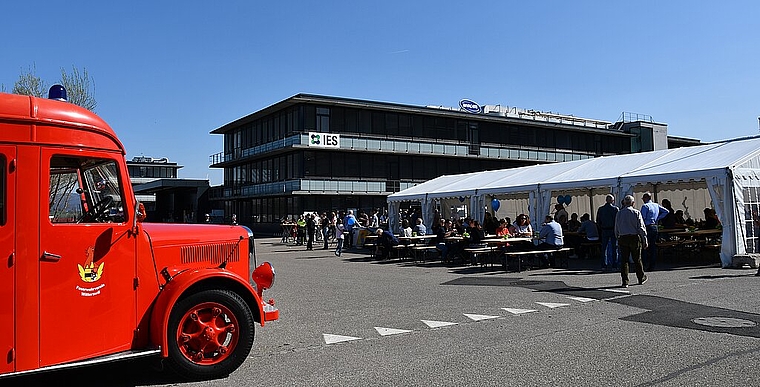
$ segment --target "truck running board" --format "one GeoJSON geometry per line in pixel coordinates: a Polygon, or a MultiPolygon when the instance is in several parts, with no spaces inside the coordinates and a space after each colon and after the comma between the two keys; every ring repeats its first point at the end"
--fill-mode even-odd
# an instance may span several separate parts
{"type": "Polygon", "coordinates": [[[160,355],[160,349],[150,349],[148,350],[131,350],[103,356],[81,361],[61,364],[39,368],[38,369],[9,373],[0,375],[0,379],[9,377],[61,370],[87,366],[99,364],[119,361],[144,357],[156,355],[160,355]]]}

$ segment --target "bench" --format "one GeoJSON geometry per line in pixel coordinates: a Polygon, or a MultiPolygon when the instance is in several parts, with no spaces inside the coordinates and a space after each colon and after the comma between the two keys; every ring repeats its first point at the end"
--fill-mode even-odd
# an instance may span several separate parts
{"type": "Polygon", "coordinates": [[[413,245],[408,248],[411,250],[413,258],[416,262],[421,256],[421,261],[424,262],[427,255],[431,252],[438,252],[436,246],[418,245],[413,245]]]}
{"type": "MultiPolygon", "coordinates": [[[[485,266],[485,261],[478,262],[478,257],[485,255],[485,256],[490,257],[492,253],[499,250],[495,247],[468,247],[463,250],[471,255],[471,262],[473,265],[479,262],[481,266],[485,266]]],[[[492,265],[492,260],[490,260],[492,265]]]]}
{"type": "MultiPolygon", "coordinates": [[[[503,253],[505,257],[503,261],[504,270],[507,271],[508,269],[509,258],[517,258],[518,273],[521,269],[523,256],[550,254],[558,254],[560,267],[569,268],[569,255],[574,249],[570,247],[563,247],[559,249],[543,250],[515,251],[507,251],[503,253]]],[[[557,263],[556,259],[554,263],[557,263]]]]}
{"type": "Polygon", "coordinates": [[[601,245],[601,241],[598,240],[594,241],[587,241],[581,242],[579,246],[581,251],[577,252],[581,259],[580,254],[583,253],[589,258],[593,259],[594,258],[601,258],[602,256],[601,245]]]}

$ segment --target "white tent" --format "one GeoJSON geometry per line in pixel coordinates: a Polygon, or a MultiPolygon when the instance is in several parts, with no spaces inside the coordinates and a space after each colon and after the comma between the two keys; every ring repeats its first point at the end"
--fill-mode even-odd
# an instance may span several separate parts
{"type": "Polygon", "coordinates": [[[486,211],[493,211],[492,201],[521,194],[535,227],[552,208],[552,199],[564,194],[575,198],[579,210],[593,213],[605,194],[612,193],[619,199],[628,194],[634,195],[648,191],[654,193],[656,200],[658,192],[670,196],[673,203],[681,203],[688,213],[688,207],[700,212],[705,206],[714,208],[723,226],[721,260],[723,268],[734,265],[741,260],[736,258],[760,252],[760,152],[760,138],[748,138],[696,146],[649,152],[601,157],[592,159],[456,175],[442,176],[389,196],[388,200],[391,225],[397,224],[400,202],[413,201],[421,203],[425,224],[431,224],[434,209],[446,200],[458,201],[469,206],[468,216],[481,220],[486,211]]]}

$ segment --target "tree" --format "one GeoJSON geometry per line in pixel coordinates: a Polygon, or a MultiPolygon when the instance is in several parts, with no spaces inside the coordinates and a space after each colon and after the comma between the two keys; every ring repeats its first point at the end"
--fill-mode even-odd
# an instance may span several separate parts
{"type": "MultiPolygon", "coordinates": [[[[97,105],[94,95],[94,82],[87,72],[86,68],[83,68],[81,72],[77,68],[72,66],[72,74],[67,73],[65,69],[61,67],[61,80],[58,82],[66,88],[68,101],[69,102],[93,111],[97,105]]],[[[12,93],[40,97],[46,97],[48,86],[45,81],[36,75],[36,66],[31,66],[27,72],[22,72],[13,87],[12,93]]]]}
{"type": "Polygon", "coordinates": [[[19,78],[13,86],[12,93],[16,94],[33,96],[38,97],[43,97],[47,91],[47,87],[44,81],[36,75],[36,65],[31,66],[28,71],[28,72],[20,74],[19,78]]]}
{"type": "Polygon", "coordinates": [[[86,68],[83,68],[81,74],[77,68],[72,66],[72,74],[67,74],[65,69],[61,68],[61,84],[66,88],[69,102],[93,111],[97,105],[97,103],[93,95],[94,93],[94,82],[88,74],[86,68]]]}

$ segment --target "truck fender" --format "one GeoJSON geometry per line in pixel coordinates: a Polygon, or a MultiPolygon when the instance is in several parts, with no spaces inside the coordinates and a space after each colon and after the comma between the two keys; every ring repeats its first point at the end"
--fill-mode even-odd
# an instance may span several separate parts
{"type": "Polygon", "coordinates": [[[258,312],[260,325],[264,326],[264,311],[262,301],[256,292],[247,281],[235,273],[217,268],[202,268],[183,271],[173,277],[163,288],[155,300],[150,317],[150,333],[151,343],[160,347],[162,357],[168,357],[168,337],[167,333],[169,317],[174,306],[181,296],[185,294],[192,287],[203,287],[203,282],[233,282],[234,284],[231,290],[239,290],[243,287],[248,293],[239,295],[249,304],[255,317],[258,312]]]}

